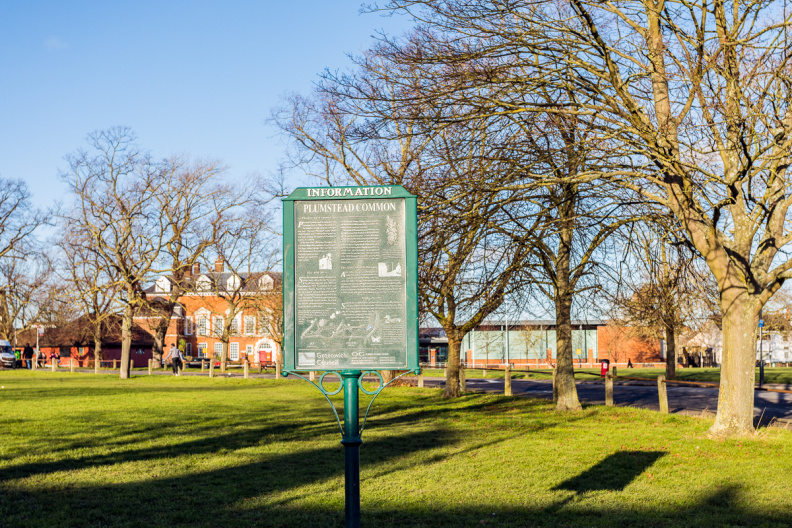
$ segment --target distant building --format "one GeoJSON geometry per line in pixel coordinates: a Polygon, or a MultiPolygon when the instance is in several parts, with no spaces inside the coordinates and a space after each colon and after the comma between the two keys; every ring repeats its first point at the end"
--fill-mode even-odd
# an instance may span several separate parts
{"type": "MultiPolygon", "coordinates": [[[[228,362],[242,362],[247,358],[250,363],[274,362],[280,353],[277,340],[271,335],[272,319],[281,315],[272,313],[271,305],[279,308],[283,304],[273,299],[281,296],[282,274],[274,272],[232,273],[225,271],[222,260],[218,260],[213,271],[203,273],[197,263],[184,282],[184,293],[180,296],[165,338],[164,346],[165,350],[182,339],[186,342],[184,355],[196,357],[220,357],[222,350],[222,331],[227,319],[231,314],[231,307],[223,295],[237,290],[246,299],[238,305],[243,309],[233,317],[228,348],[228,362]]],[[[162,276],[145,293],[150,302],[156,302],[158,298],[167,298],[173,286],[172,277],[162,276]]],[[[142,314],[137,319],[141,325],[152,328],[156,320],[149,314],[142,314]]]]}
{"type": "MultiPolygon", "coordinates": [[[[522,320],[508,323],[487,321],[466,335],[462,343],[462,358],[469,365],[501,365],[509,363],[517,367],[546,367],[554,365],[557,357],[555,320],[522,320]]],[[[612,365],[627,365],[628,360],[635,366],[658,366],[664,363],[661,340],[648,338],[630,328],[614,326],[602,321],[576,321],[572,322],[572,348],[574,365],[582,367],[595,367],[601,359],[608,359],[612,365]]],[[[422,328],[419,334],[419,356],[422,363],[443,363],[447,361],[448,341],[442,328],[422,328]]]]}

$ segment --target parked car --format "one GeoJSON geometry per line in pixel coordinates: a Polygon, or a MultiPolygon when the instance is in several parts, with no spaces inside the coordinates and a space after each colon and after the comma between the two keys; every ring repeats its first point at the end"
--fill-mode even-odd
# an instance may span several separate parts
{"type": "MultiPolygon", "coordinates": [[[[208,369],[210,365],[211,358],[205,357],[193,357],[185,360],[186,367],[193,368],[201,368],[203,363],[208,369]]],[[[215,360],[215,366],[218,367],[220,366],[219,360],[215,360]]]]}
{"type": "Polygon", "coordinates": [[[16,358],[14,352],[10,343],[4,340],[0,340],[0,362],[4,367],[9,368],[16,368],[17,364],[16,358]]]}

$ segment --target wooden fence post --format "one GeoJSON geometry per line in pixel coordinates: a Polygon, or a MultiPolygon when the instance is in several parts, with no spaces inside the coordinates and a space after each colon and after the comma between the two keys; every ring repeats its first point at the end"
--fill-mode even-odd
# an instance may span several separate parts
{"type": "Polygon", "coordinates": [[[201,362],[201,372],[203,373],[205,370],[206,362],[202,361],[201,362]]]}
{"type": "Polygon", "coordinates": [[[504,388],[504,395],[508,396],[512,396],[511,373],[511,366],[507,365],[505,369],[504,388]]]}
{"type": "Polygon", "coordinates": [[[487,371],[485,367],[483,370],[482,368],[482,377],[485,378],[487,377],[487,371]]]}
{"type": "Polygon", "coordinates": [[[315,371],[310,371],[309,374],[309,380],[313,382],[316,378],[315,371]]]}
{"type": "Polygon", "coordinates": [[[612,372],[608,371],[605,377],[605,405],[610,407],[613,406],[613,379],[612,372]]]}
{"type": "Polygon", "coordinates": [[[53,357],[52,359],[51,357],[51,368],[52,372],[56,372],[56,367],[57,363],[56,359],[59,360],[59,358],[57,358],[53,357]]]}
{"type": "Polygon", "coordinates": [[[154,359],[150,358],[148,360],[148,374],[151,375],[152,375],[153,364],[153,360],[154,359]]]}
{"type": "Polygon", "coordinates": [[[557,402],[558,400],[558,394],[557,381],[556,383],[557,377],[557,368],[553,368],[552,373],[552,386],[553,398],[553,402],[557,402]]]}
{"type": "Polygon", "coordinates": [[[280,364],[277,360],[275,363],[275,378],[276,380],[281,378],[281,371],[280,364]]]}
{"type": "MultiPolygon", "coordinates": [[[[116,361],[118,360],[114,359],[113,362],[113,367],[112,367],[114,371],[116,368],[116,361]]],[[[119,365],[120,367],[120,364],[119,365]]]]}
{"type": "Polygon", "coordinates": [[[666,379],[664,375],[659,375],[657,378],[660,413],[668,414],[669,411],[668,406],[667,392],[666,383],[666,379]]]}
{"type": "Polygon", "coordinates": [[[244,364],[244,379],[248,379],[249,377],[249,365],[247,361],[245,361],[244,364]]]}
{"type": "Polygon", "coordinates": [[[418,378],[418,387],[420,388],[424,388],[424,376],[422,367],[419,371],[418,378]]]}
{"type": "Polygon", "coordinates": [[[617,378],[617,367],[615,366],[610,370],[612,370],[614,379],[616,376],[617,378]]]}
{"type": "Polygon", "coordinates": [[[443,377],[446,378],[447,378],[447,367],[444,367],[443,372],[443,377]]]}
{"type": "Polygon", "coordinates": [[[70,373],[74,373],[75,367],[74,362],[74,358],[70,358],[70,373]]]}
{"type": "Polygon", "coordinates": [[[209,372],[209,377],[212,378],[213,378],[214,374],[214,359],[212,358],[210,359],[209,372]]]}
{"type": "Polygon", "coordinates": [[[459,382],[460,392],[465,392],[466,390],[466,369],[464,364],[463,362],[460,366],[459,373],[459,382]]]}

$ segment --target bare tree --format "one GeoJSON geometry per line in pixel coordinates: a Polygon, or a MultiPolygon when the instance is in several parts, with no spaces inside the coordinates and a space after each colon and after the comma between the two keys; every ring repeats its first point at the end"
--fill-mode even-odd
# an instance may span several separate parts
{"type": "Polygon", "coordinates": [[[70,171],[62,175],[74,198],[74,205],[64,216],[64,222],[79,232],[84,232],[90,239],[89,247],[100,267],[109,267],[120,282],[119,299],[123,306],[121,337],[122,344],[120,378],[129,378],[133,317],[146,303],[142,288],[157,269],[163,245],[169,234],[164,230],[163,211],[155,198],[166,191],[168,179],[163,167],[135,146],[132,131],[125,127],[117,127],[96,132],[88,136],[89,150],[80,150],[68,157],[70,171]]]}
{"type": "Polygon", "coordinates": [[[0,336],[13,343],[16,332],[23,332],[45,322],[48,312],[54,311],[53,268],[51,261],[43,253],[28,251],[26,257],[18,256],[9,259],[9,254],[0,258],[0,336]]]}
{"type": "Polygon", "coordinates": [[[94,360],[98,363],[102,358],[102,339],[106,332],[109,319],[116,315],[114,308],[117,302],[120,280],[116,274],[117,268],[106,266],[100,255],[93,251],[93,240],[87,232],[78,230],[76,225],[63,225],[61,235],[57,242],[61,250],[62,263],[58,267],[65,286],[62,297],[74,305],[79,306],[89,329],[90,337],[94,344],[94,360]]]}
{"type": "Polygon", "coordinates": [[[269,280],[266,272],[278,266],[280,253],[275,249],[274,236],[269,215],[261,209],[251,207],[237,212],[224,226],[223,230],[216,239],[211,251],[202,253],[202,259],[213,271],[202,274],[209,280],[205,282],[196,277],[195,287],[198,294],[203,294],[207,307],[212,313],[212,328],[215,335],[222,343],[221,370],[225,372],[228,356],[228,346],[232,335],[241,333],[242,327],[239,317],[246,312],[259,312],[269,307],[262,305],[272,292],[273,283],[269,280]],[[217,306],[225,308],[223,313],[216,313],[217,306]],[[223,323],[218,327],[214,323],[219,317],[223,323]],[[215,301],[218,297],[222,302],[218,305],[215,301]]]}
{"type": "Polygon", "coordinates": [[[149,314],[153,315],[154,345],[153,356],[160,361],[162,357],[165,337],[180,297],[190,288],[192,283],[187,280],[195,263],[200,261],[205,251],[214,246],[225,231],[226,225],[233,217],[232,210],[243,205],[247,198],[244,192],[235,192],[220,180],[223,168],[216,162],[193,162],[177,158],[164,161],[165,180],[162,192],[153,197],[161,210],[159,230],[164,233],[160,270],[168,274],[167,296],[152,299],[147,306],[149,314]]]}
{"type": "MultiPolygon", "coordinates": [[[[632,151],[618,177],[621,184],[673,213],[718,283],[723,321],[724,348],[718,410],[710,435],[721,437],[753,432],[754,344],[760,309],[792,274],[789,221],[790,197],[787,170],[792,150],[792,111],[789,94],[790,60],[787,30],[791,24],[789,13],[784,19],[773,2],[690,3],[673,1],[616,3],[582,0],[561,3],[518,1],[394,1],[392,6],[408,10],[432,26],[459,36],[453,48],[442,51],[444,60],[485,56],[518,57],[537,74],[530,77],[480,75],[470,83],[491,83],[507,90],[532,90],[539,84],[555,84],[590,96],[587,101],[570,101],[562,112],[593,116],[600,136],[616,140],[632,151]]],[[[544,111],[539,105],[515,107],[506,99],[490,97],[480,104],[490,112],[544,111]]]]}

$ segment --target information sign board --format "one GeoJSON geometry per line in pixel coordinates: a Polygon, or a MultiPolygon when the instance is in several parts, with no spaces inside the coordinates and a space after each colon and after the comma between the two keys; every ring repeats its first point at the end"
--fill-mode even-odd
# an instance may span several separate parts
{"type": "Polygon", "coordinates": [[[413,369],[418,367],[416,198],[400,186],[297,188],[284,202],[284,367],[286,371],[379,370],[413,369]]]}

